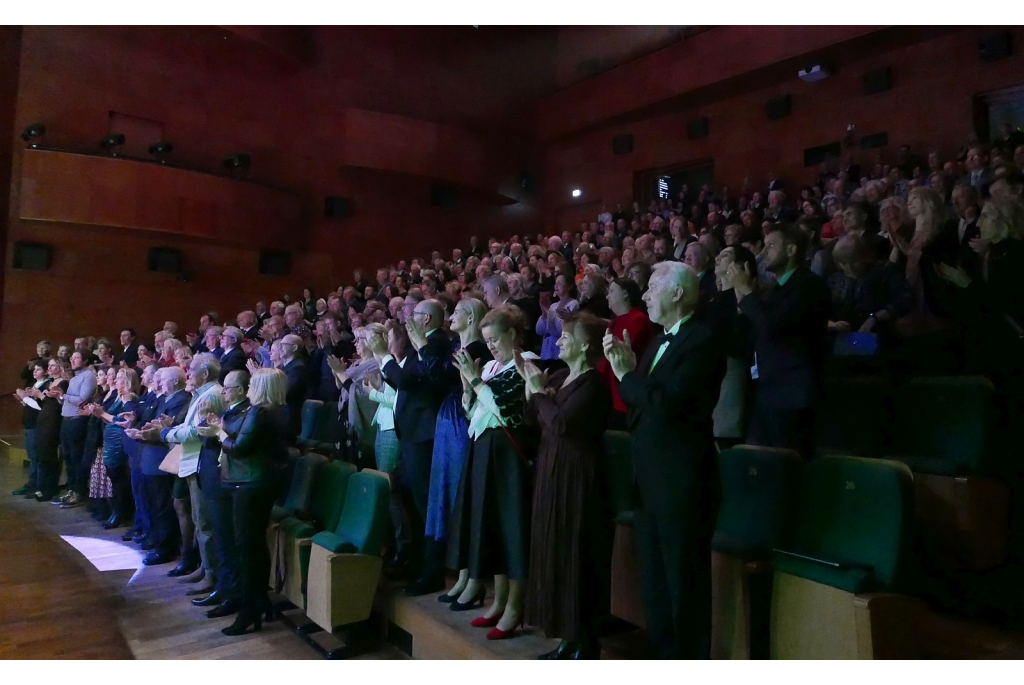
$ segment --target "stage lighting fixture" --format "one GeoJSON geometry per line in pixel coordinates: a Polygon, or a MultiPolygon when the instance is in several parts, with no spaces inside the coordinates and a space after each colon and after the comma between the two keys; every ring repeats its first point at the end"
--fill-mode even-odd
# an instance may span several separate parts
{"type": "Polygon", "coordinates": [[[100,146],[103,149],[107,151],[113,156],[117,156],[120,148],[126,141],[125,135],[120,133],[114,133],[109,135],[101,141],[100,146]]]}
{"type": "Polygon", "coordinates": [[[155,157],[159,163],[164,164],[166,163],[166,156],[172,152],[174,148],[173,143],[167,142],[162,142],[160,143],[155,143],[148,148],[149,153],[155,157]]]}
{"type": "Polygon", "coordinates": [[[574,189],[571,194],[573,198],[577,198],[581,196],[581,194],[582,194],[580,189],[574,189]]]}
{"type": "Polygon", "coordinates": [[[21,135],[22,139],[26,142],[30,143],[29,147],[34,148],[38,147],[38,143],[30,142],[40,138],[45,135],[46,129],[44,124],[40,123],[36,123],[27,127],[21,135]]]}
{"type": "Polygon", "coordinates": [[[234,171],[242,169],[247,169],[251,167],[251,158],[249,154],[245,153],[240,153],[226,158],[224,161],[224,167],[230,171],[234,171]]]}

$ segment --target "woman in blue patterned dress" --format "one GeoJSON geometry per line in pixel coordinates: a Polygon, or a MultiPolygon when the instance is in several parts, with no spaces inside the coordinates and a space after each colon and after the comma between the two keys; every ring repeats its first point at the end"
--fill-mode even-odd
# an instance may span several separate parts
{"type": "MultiPolygon", "coordinates": [[[[440,408],[436,424],[430,479],[430,487],[425,535],[435,540],[441,541],[447,538],[449,524],[469,446],[468,423],[462,405],[462,383],[454,387],[440,408]]],[[[459,349],[464,349],[482,368],[492,357],[481,337],[480,324],[487,312],[486,304],[475,298],[466,298],[459,301],[449,321],[452,332],[459,334],[459,349]]],[[[462,594],[468,582],[468,568],[460,568],[458,580],[453,588],[438,598],[441,602],[452,603],[462,594]]]]}

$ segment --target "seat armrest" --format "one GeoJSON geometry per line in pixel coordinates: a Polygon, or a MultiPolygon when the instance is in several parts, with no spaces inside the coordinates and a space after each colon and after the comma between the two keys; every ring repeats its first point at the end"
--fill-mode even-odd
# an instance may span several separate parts
{"type": "Polygon", "coordinates": [[[746,563],[745,567],[748,574],[753,575],[767,575],[773,573],[773,566],[770,560],[761,560],[759,561],[751,561],[746,563]]]}
{"type": "Polygon", "coordinates": [[[858,653],[861,658],[884,659],[921,659],[921,627],[928,622],[928,609],[926,603],[920,599],[901,594],[880,592],[855,595],[853,600],[857,630],[858,653]]]}

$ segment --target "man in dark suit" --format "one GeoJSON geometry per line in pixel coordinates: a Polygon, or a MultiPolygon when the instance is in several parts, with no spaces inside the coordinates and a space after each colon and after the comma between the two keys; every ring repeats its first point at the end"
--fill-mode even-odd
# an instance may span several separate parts
{"type": "Polygon", "coordinates": [[[281,340],[281,355],[282,369],[287,376],[288,382],[285,402],[289,412],[290,432],[290,442],[294,443],[301,431],[301,415],[303,403],[309,396],[309,380],[305,363],[301,356],[301,352],[304,348],[303,339],[296,335],[286,335],[281,340]]]}
{"type": "Polygon", "coordinates": [[[438,591],[444,586],[443,550],[441,543],[424,537],[436,419],[441,405],[447,395],[458,383],[456,370],[452,362],[452,347],[443,330],[444,310],[437,300],[424,300],[416,305],[406,324],[411,344],[416,351],[399,364],[387,351],[385,341],[376,337],[368,341],[381,369],[385,381],[398,391],[394,412],[396,433],[400,443],[399,487],[410,519],[410,528],[413,538],[410,544],[410,571],[419,575],[406,589],[406,594],[413,596],[438,591]]]}
{"type": "MultiPolygon", "coordinates": [[[[145,505],[142,486],[143,480],[141,468],[141,444],[126,434],[122,439],[122,447],[128,457],[132,491],[136,512],[133,527],[122,536],[122,540],[145,544],[149,537],[150,528],[145,505]]],[[[155,373],[158,367],[152,365],[143,370],[140,381],[147,390],[135,404],[133,411],[122,414],[122,428],[140,427],[145,425],[155,418],[161,396],[155,381],[155,373]]]]}
{"type": "Polygon", "coordinates": [[[696,272],[698,277],[700,298],[697,307],[697,314],[700,319],[710,302],[714,299],[718,292],[712,262],[713,258],[705,245],[699,242],[693,242],[686,247],[682,261],[687,264],[696,272]]]}
{"type": "Polygon", "coordinates": [[[628,408],[635,478],[634,517],[641,581],[641,591],[648,634],[658,658],[675,659],[708,658],[710,647],[711,609],[710,547],[721,496],[712,417],[725,371],[725,355],[710,329],[693,317],[700,296],[698,276],[691,266],[672,261],[655,265],[644,300],[651,320],[667,329],[649,345],[639,365],[627,335],[621,341],[609,334],[604,339],[604,351],[619,382],[619,394],[628,408]]]}
{"type": "Polygon", "coordinates": [[[971,241],[980,237],[980,231],[977,223],[980,212],[980,196],[977,188],[969,184],[962,184],[954,187],[952,194],[952,204],[958,218],[957,232],[959,249],[958,254],[959,265],[974,279],[984,278],[981,273],[982,262],[981,257],[971,246],[971,241]]]}
{"type": "MultiPolygon", "coordinates": [[[[235,537],[234,533],[231,490],[221,487],[219,459],[221,445],[217,437],[205,436],[200,454],[198,471],[200,488],[206,501],[214,532],[213,539],[218,571],[215,585],[209,595],[191,600],[194,606],[213,607],[206,613],[211,619],[237,613],[241,597],[240,578],[234,546],[235,537]]],[[[221,389],[221,396],[225,410],[220,416],[225,430],[236,434],[250,404],[246,396],[250,379],[248,371],[238,370],[228,374],[221,389]]],[[[199,433],[214,433],[218,429],[205,430],[205,421],[199,433]]]]}
{"type": "Polygon", "coordinates": [[[131,429],[125,433],[133,439],[142,441],[141,460],[143,498],[150,526],[149,541],[153,550],[143,560],[144,565],[158,565],[172,561],[177,557],[180,532],[177,515],[174,508],[172,490],[175,477],[158,469],[169,450],[169,446],[160,440],[148,441],[143,439],[143,432],[152,427],[170,427],[183,422],[192,396],[185,390],[186,380],[185,372],[177,367],[168,367],[157,371],[156,379],[164,393],[156,408],[156,419],[141,430],[131,429]]]}
{"type": "Polygon", "coordinates": [[[765,262],[767,269],[777,276],[778,284],[763,299],[753,294],[753,285],[756,275],[735,265],[730,267],[739,309],[749,319],[754,338],[755,360],[751,375],[755,380],[755,397],[747,441],[751,444],[795,449],[808,459],[813,455],[813,428],[828,340],[827,327],[831,304],[830,292],[822,279],[803,266],[809,239],[806,233],[789,223],[775,226],[765,238],[765,262]]]}
{"type": "Polygon", "coordinates": [[[243,339],[247,339],[254,340],[259,337],[260,324],[254,311],[247,310],[238,314],[237,319],[238,327],[242,334],[243,339]]]}
{"type": "Polygon", "coordinates": [[[221,338],[221,345],[223,352],[220,358],[221,370],[218,380],[221,385],[229,372],[236,370],[245,370],[248,357],[241,348],[241,344],[243,337],[241,331],[236,327],[229,326],[224,328],[221,338]]]}
{"type": "Polygon", "coordinates": [[[114,356],[115,363],[119,363],[123,361],[129,368],[135,368],[139,361],[138,352],[138,346],[134,329],[130,328],[125,328],[120,333],[120,342],[123,349],[114,356]]]}

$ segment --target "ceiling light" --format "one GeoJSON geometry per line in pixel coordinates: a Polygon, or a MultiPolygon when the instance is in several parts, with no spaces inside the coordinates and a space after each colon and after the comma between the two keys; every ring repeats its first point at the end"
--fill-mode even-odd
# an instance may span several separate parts
{"type": "Polygon", "coordinates": [[[576,198],[580,197],[582,193],[580,189],[573,189],[571,193],[572,197],[576,198]]]}

